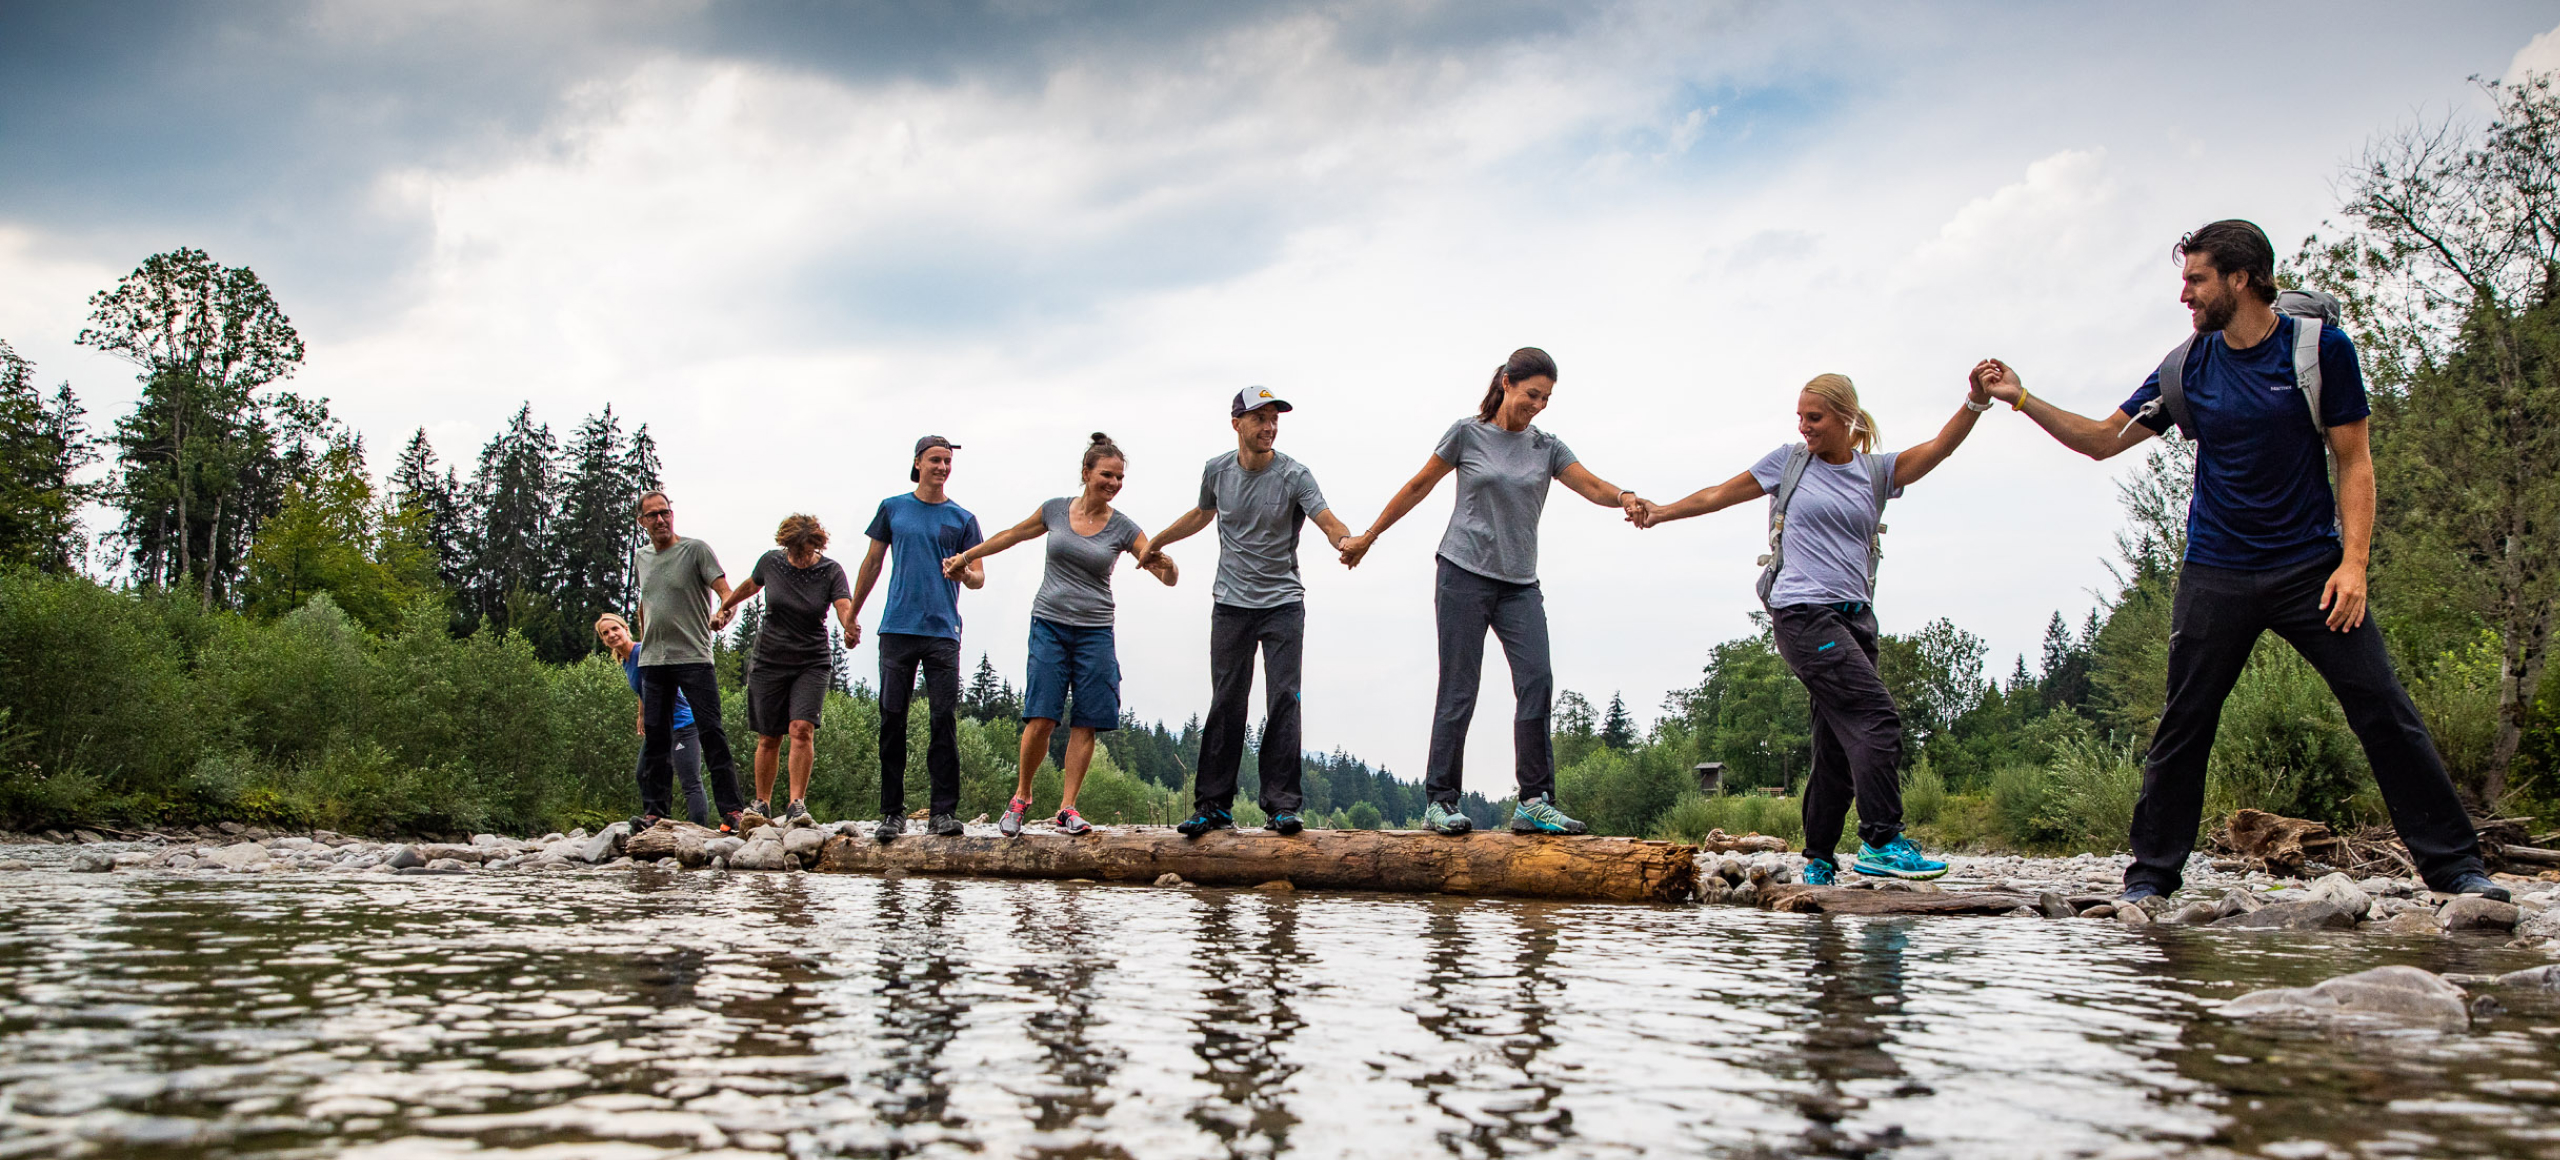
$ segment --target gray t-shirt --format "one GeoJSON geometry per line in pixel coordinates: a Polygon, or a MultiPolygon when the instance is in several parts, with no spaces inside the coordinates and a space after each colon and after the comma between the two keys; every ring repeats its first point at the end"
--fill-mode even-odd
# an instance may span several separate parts
{"type": "MultiPolygon", "coordinates": [[[[1857,454],[1846,464],[1832,465],[1815,456],[1808,463],[1789,504],[1783,538],[1783,563],[1769,596],[1770,607],[1871,601],[1867,579],[1869,546],[1878,523],[1869,464],[1891,473],[1897,453],[1857,454]]],[[[1770,494],[1772,506],[1789,448],[1781,446],[1751,467],[1753,478],[1770,494]]],[[[1896,486],[1890,494],[1898,499],[1903,489],[1896,486]]]]}
{"type": "Polygon", "coordinates": [[[1533,426],[1521,432],[1510,432],[1493,423],[1470,417],[1451,425],[1434,450],[1435,457],[1454,466],[1458,484],[1455,507],[1437,554],[1463,569],[1494,579],[1522,585],[1537,582],[1537,528],[1551,481],[1579,459],[1561,440],[1533,426]]]}
{"type": "Polygon", "coordinates": [[[637,553],[643,621],[639,652],[642,666],[710,663],[712,635],[709,622],[714,583],[725,573],[706,542],[682,537],[662,551],[643,544],[637,553]]]}
{"type": "Polygon", "coordinates": [[[1260,610],[1302,601],[1304,593],[1297,562],[1297,545],[1305,519],[1330,508],[1308,468],[1280,452],[1261,471],[1248,471],[1239,464],[1239,453],[1228,452],[1206,463],[1197,508],[1216,511],[1221,552],[1212,594],[1214,603],[1260,610]]]}
{"type": "Polygon", "coordinates": [[[1109,580],[1120,553],[1130,550],[1142,533],[1137,524],[1116,508],[1103,528],[1092,536],[1080,535],[1071,525],[1069,513],[1074,497],[1059,497],[1044,503],[1039,511],[1046,526],[1046,566],[1043,582],[1035,597],[1032,616],[1057,624],[1078,627],[1108,627],[1114,623],[1114,604],[1109,580]]]}

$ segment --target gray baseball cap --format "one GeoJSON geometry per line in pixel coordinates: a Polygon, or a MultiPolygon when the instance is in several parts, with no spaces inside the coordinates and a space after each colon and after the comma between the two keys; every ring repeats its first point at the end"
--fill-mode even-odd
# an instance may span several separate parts
{"type": "MultiPolygon", "coordinates": [[[[961,446],[939,435],[928,435],[917,439],[911,459],[919,459],[928,450],[939,447],[957,451],[961,446]]],[[[911,466],[911,482],[920,481],[920,469],[911,466]]]]}
{"type": "Polygon", "coordinates": [[[1291,404],[1279,398],[1268,387],[1250,386],[1236,393],[1231,400],[1230,418],[1240,417],[1248,412],[1264,406],[1274,406],[1278,411],[1285,412],[1295,409],[1291,404]]]}

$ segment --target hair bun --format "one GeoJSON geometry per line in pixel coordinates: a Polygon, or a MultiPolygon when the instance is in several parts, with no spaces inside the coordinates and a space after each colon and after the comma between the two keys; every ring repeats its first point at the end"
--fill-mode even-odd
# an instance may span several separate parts
{"type": "Polygon", "coordinates": [[[1098,445],[1110,443],[1111,439],[1107,434],[1098,431],[1091,434],[1090,441],[1094,444],[1098,445]]]}

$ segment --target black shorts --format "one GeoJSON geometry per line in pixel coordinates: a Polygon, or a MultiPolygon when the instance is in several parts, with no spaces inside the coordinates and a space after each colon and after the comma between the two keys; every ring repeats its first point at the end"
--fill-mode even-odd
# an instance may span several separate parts
{"type": "Polygon", "coordinates": [[[790,721],[809,721],[814,728],[820,721],[824,694],[830,682],[831,670],[827,663],[796,665],[757,664],[751,668],[747,688],[749,714],[754,731],[762,736],[786,736],[790,721]]]}

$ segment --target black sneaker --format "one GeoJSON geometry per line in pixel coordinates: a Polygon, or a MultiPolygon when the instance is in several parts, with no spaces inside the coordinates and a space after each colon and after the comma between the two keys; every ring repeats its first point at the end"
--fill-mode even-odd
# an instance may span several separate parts
{"type": "Polygon", "coordinates": [[[1224,808],[1201,810],[1189,819],[1177,825],[1177,831],[1187,838],[1197,838],[1213,831],[1235,829],[1231,812],[1224,808]]]}
{"type": "Polygon", "coordinates": [[[803,800],[795,800],[788,803],[781,820],[787,825],[797,820],[809,818],[810,814],[803,800]]]}
{"type": "Polygon", "coordinates": [[[743,820],[743,815],[739,812],[730,812],[722,814],[721,832],[735,834],[744,838],[745,834],[743,820]]]}
{"type": "Polygon", "coordinates": [[[1285,836],[1299,834],[1304,828],[1304,820],[1295,811],[1281,811],[1271,815],[1267,827],[1271,832],[1285,836]]]}
{"type": "Polygon", "coordinates": [[[2511,891],[2498,885],[2486,875],[2478,873],[2467,873],[2456,879],[2446,893],[2458,895],[2477,895],[2499,902],[2511,902],[2511,891]]]}
{"type": "Polygon", "coordinates": [[[643,814],[632,817],[628,823],[630,832],[635,835],[651,828],[664,819],[660,816],[643,814]]]}
{"type": "Polygon", "coordinates": [[[875,827],[873,833],[875,839],[885,844],[894,840],[904,832],[906,825],[905,816],[898,814],[890,814],[883,817],[875,827]]]}
{"type": "Polygon", "coordinates": [[[954,813],[938,813],[931,815],[927,828],[929,833],[935,836],[952,837],[963,836],[966,828],[954,813]]]}

